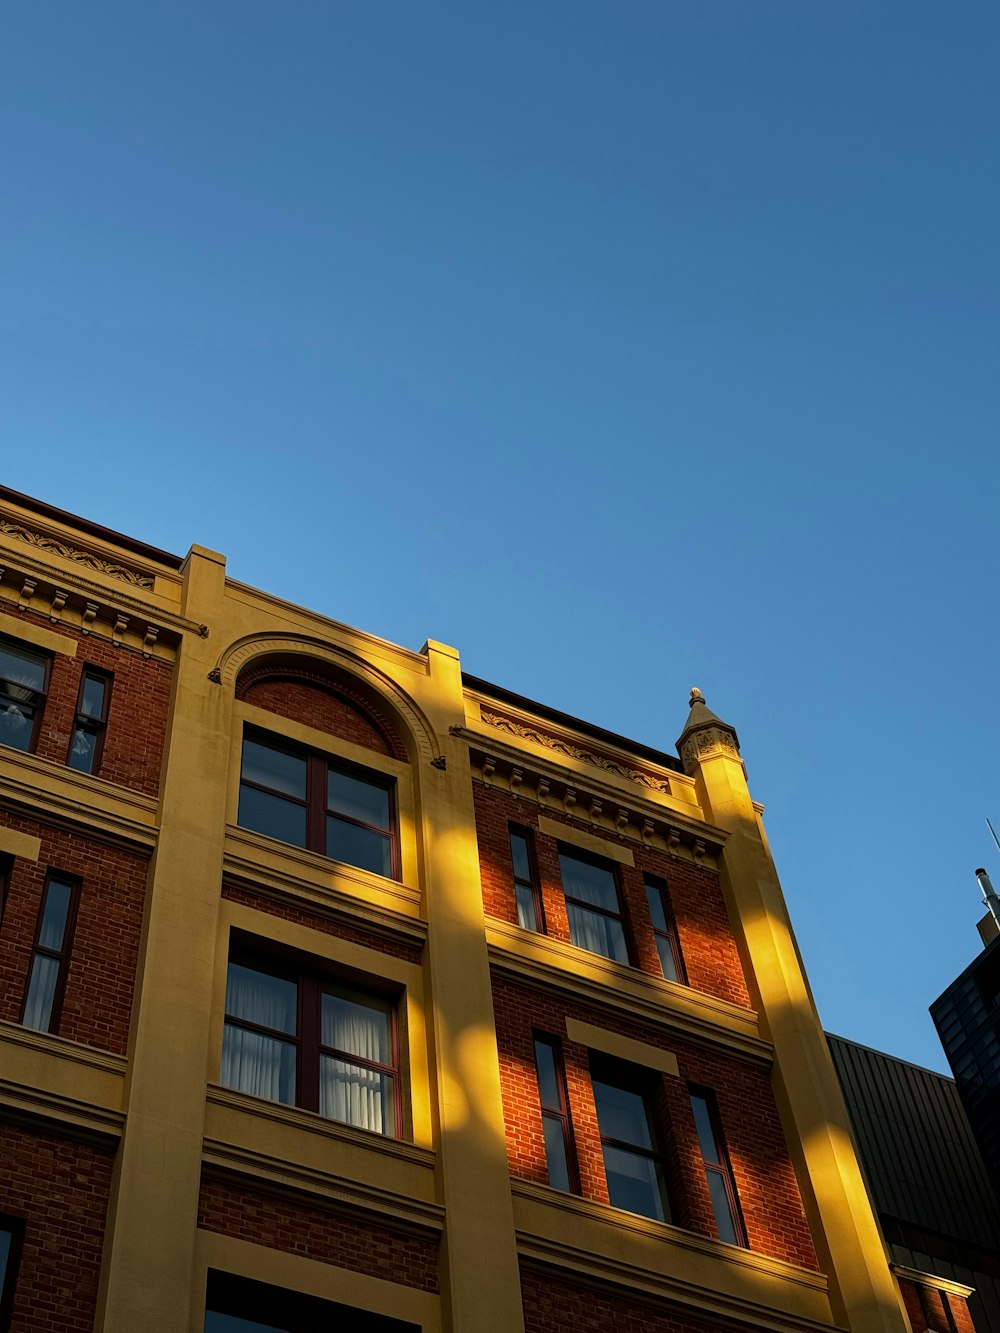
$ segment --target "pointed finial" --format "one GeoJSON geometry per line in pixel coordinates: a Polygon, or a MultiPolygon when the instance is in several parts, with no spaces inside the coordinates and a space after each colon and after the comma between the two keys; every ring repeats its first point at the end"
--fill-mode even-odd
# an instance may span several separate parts
{"type": "Polygon", "coordinates": [[[700,688],[692,687],[690,691],[689,712],[687,722],[677,743],[680,756],[687,772],[691,775],[702,754],[721,746],[739,755],[739,747],[735,729],[717,717],[708,707],[700,688]]]}

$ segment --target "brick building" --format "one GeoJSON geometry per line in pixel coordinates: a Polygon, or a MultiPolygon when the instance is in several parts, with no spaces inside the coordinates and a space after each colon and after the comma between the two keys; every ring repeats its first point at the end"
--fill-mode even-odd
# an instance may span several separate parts
{"type": "Polygon", "coordinates": [[[337,1329],[437,1333],[705,1333],[734,1330],[970,1333],[962,1286],[892,1269],[863,1186],[834,1069],[813,1006],[735,734],[694,692],[675,756],[654,751],[462,674],[455,650],[431,641],[414,653],[228,579],[222,557],[196,546],[182,560],[6,490],[0,505],[0,1331],[106,1333],[337,1329]]]}

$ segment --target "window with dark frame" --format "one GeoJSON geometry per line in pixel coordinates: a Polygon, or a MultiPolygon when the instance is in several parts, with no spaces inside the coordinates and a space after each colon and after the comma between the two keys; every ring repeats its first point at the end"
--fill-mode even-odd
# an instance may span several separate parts
{"type": "Polygon", "coordinates": [[[16,1283],[24,1232],[24,1220],[0,1213],[0,1333],[6,1333],[10,1326],[13,1308],[14,1287],[16,1283]]]}
{"type": "Polygon", "coordinates": [[[33,751],[37,742],[39,726],[46,698],[51,660],[47,654],[34,651],[8,639],[0,639],[0,744],[25,752],[33,751]]]}
{"type": "Polygon", "coordinates": [[[398,1040],[396,1007],[388,997],[339,983],[336,979],[250,951],[235,949],[228,965],[221,1082],[227,1086],[265,1099],[317,1112],[325,1117],[391,1137],[401,1137],[402,1111],[398,1085],[398,1040]]]}
{"type": "Polygon", "coordinates": [[[509,831],[518,922],[521,927],[537,933],[544,933],[545,929],[543,907],[532,836],[529,830],[511,824],[509,831]]]}
{"type": "Polygon", "coordinates": [[[665,979],[687,985],[687,977],[666,884],[657,877],[647,875],[644,880],[649,910],[662,972],[665,979]]]}
{"type": "Polygon", "coordinates": [[[720,1240],[746,1248],[748,1242],[732,1171],[722,1132],[717,1103],[714,1094],[708,1090],[693,1087],[689,1089],[696,1129],[716,1225],[720,1240]]]}
{"type": "Polygon", "coordinates": [[[557,1038],[536,1032],[534,1039],[536,1071],[542,1116],[544,1140],[549,1183],[552,1187],[568,1193],[579,1193],[579,1184],[573,1147],[568,1100],[561,1044],[557,1038]]]}
{"type": "Polygon", "coordinates": [[[399,870],[393,781],[388,777],[279,742],[262,733],[249,732],[244,736],[238,821],[240,826],[279,840],[317,852],[386,877],[398,877],[399,870]]]}
{"type": "Polygon", "coordinates": [[[665,1181],[663,1156],[655,1129],[652,1107],[652,1074],[617,1062],[607,1062],[591,1053],[591,1074],[610,1202],[615,1207],[660,1221],[672,1221],[665,1181]]]}
{"type": "Polygon", "coordinates": [[[50,870],[46,878],[38,919],[21,1019],[22,1026],[44,1032],[56,1032],[59,1022],[65,989],[79,890],[79,881],[60,872],[50,870]]]}
{"type": "Polygon", "coordinates": [[[209,1269],[207,1277],[206,1305],[204,1333],[319,1333],[334,1329],[360,1333],[421,1333],[418,1325],[275,1286],[252,1279],[209,1269]]]}
{"type": "Polygon", "coordinates": [[[95,774],[100,766],[107,722],[112,680],[110,673],[88,665],[83,670],[77,699],[74,725],[67,762],[69,767],[81,772],[95,774]]]}
{"type": "Polygon", "coordinates": [[[575,945],[628,966],[631,961],[626,938],[615,870],[609,863],[560,846],[559,859],[571,939],[575,945]]]}

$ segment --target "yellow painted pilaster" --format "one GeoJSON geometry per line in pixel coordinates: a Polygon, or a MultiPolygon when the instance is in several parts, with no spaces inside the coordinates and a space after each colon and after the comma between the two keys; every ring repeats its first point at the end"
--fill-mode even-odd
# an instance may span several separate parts
{"type": "Polygon", "coordinates": [[[104,1333],[189,1333],[213,978],[225,821],[228,726],[226,693],[208,679],[218,650],[210,627],[221,624],[225,581],[224,558],[203,548],[193,547],[184,566],[184,615],[209,629],[207,637],[186,635],[176,669],[171,714],[169,750],[163,776],[159,844],[151,868],[130,1041],[130,1070],[126,1086],[127,1123],[118,1157],[105,1248],[98,1327],[104,1333]]]}
{"type": "Polygon", "coordinates": [[[853,1333],[904,1333],[908,1326],[858,1165],[842,1095],[797,948],[780,884],[760,820],[752,802],[734,731],[709,712],[698,694],[692,701],[691,720],[677,744],[688,773],[695,777],[704,817],[729,832],[722,862],[722,880],[753,1002],[760,1015],[762,1034],[774,1043],[773,1084],[820,1263],[828,1277],[834,1318],[853,1333]]]}
{"type": "Polygon", "coordinates": [[[435,1073],[438,1086],[438,1198],[446,1207],[446,1228],[441,1250],[442,1297],[447,1328],[453,1333],[521,1333],[523,1322],[496,1036],[495,1032],[468,749],[465,743],[448,735],[448,725],[465,723],[459,658],[453,649],[429,642],[430,690],[425,705],[443,738],[445,769],[426,764],[420,776],[420,814],[425,854],[425,896],[429,933],[427,960],[435,1073]]]}

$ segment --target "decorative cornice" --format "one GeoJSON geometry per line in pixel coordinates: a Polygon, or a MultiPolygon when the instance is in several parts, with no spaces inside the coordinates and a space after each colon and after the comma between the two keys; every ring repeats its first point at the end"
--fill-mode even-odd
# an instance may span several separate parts
{"type": "Polygon", "coordinates": [[[154,577],[134,567],[110,561],[86,549],[69,545],[42,532],[0,517],[0,532],[26,544],[75,562],[136,587],[152,590],[155,583],[154,577]]]}
{"type": "Polygon", "coordinates": [[[734,733],[726,724],[721,723],[690,732],[679,745],[680,753],[686,772],[692,772],[702,760],[718,753],[726,753],[740,760],[740,753],[734,733]]]}
{"type": "Polygon", "coordinates": [[[599,751],[586,749],[537,728],[523,724],[508,716],[480,707],[480,715],[483,723],[524,740],[528,740],[577,760],[624,778],[636,784],[668,795],[671,789],[668,780],[635,767],[629,766],[599,751]]]}

